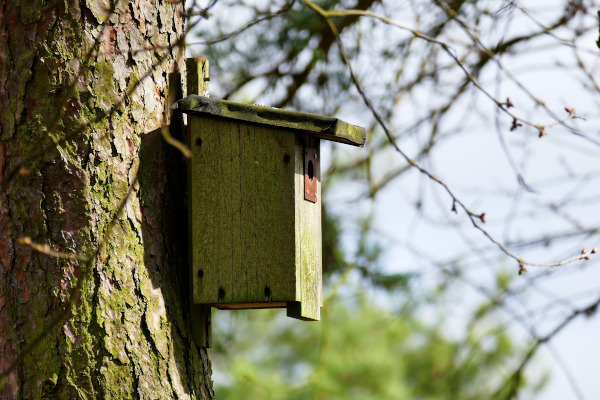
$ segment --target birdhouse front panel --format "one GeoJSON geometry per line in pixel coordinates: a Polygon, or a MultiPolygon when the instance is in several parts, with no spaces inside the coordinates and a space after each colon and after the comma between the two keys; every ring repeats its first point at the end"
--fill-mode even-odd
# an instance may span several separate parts
{"type": "Polygon", "coordinates": [[[191,251],[191,283],[193,303],[224,309],[273,308],[286,307],[288,316],[308,320],[319,320],[322,303],[322,279],[320,138],[360,146],[364,143],[364,130],[333,118],[211,99],[199,96],[189,96],[176,103],[175,107],[188,115],[188,144],[192,151],[188,174],[191,251]]]}
{"type": "MultiPolygon", "coordinates": [[[[193,154],[190,171],[190,187],[193,278],[193,301],[197,304],[209,304],[219,308],[264,308],[287,307],[288,302],[299,302],[289,314],[299,318],[318,319],[321,299],[321,252],[320,203],[304,200],[304,140],[311,141],[303,135],[296,135],[279,128],[207,116],[191,115],[188,123],[193,154]]],[[[317,162],[313,164],[312,181],[316,183],[316,197],[320,198],[320,173],[317,162]]]]}

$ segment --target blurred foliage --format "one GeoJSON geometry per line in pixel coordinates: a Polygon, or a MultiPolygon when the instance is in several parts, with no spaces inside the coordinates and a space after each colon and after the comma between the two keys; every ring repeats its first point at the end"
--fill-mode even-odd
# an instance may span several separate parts
{"type": "Polygon", "coordinates": [[[219,372],[215,385],[217,398],[222,399],[479,399],[492,399],[497,386],[503,377],[502,372],[518,350],[505,332],[497,332],[480,341],[472,337],[456,340],[447,337],[443,324],[427,324],[422,321],[415,309],[406,309],[399,313],[390,312],[369,301],[363,296],[357,296],[349,307],[338,302],[325,309],[321,323],[308,323],[286,319],[280,310],[257,310],[248,312],[220,313],[216,327],[215,346],[210,355],[219,372]]]}
{"type": "Polygon", "coordinates": [[[381,272],[380,257],[384,251],[382,244],[377,241],[371,231],[372,227],[372,218],[363,218],[360,223],[357,241],[358,245],[352,257],[347,256],[342,248],[341,243],[342,232],[340,216],[327,211],[327,207],[322,207],[323,270],[324,282],[337,279],[342,274],[351,270],[356,270],[360,275],[362,279],[372,284],[373,287],[388,290],[408,289],[409,281],[415,274],[410,272],[403,273],[381,272]],[[349,259],[356,260],[350,264],[349,259]]]}

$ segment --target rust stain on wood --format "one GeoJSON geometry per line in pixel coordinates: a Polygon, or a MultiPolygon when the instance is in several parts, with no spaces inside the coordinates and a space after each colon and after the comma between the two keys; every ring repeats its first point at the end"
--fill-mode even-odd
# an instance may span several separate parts
{"type": "Polygon", "coordinates": [[[304,148],[304,199],[316,203],[317,201],[317,172],[319,169],[320,156],[319,155],[319,139],[308,137],[306,136],[304,148]]]}

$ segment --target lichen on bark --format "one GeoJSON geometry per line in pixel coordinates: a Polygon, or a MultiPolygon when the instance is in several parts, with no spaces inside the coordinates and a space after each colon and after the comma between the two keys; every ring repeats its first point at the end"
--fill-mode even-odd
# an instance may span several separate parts
{"type": "Polygon", "coordinates": [[[0,8],[0,38],[0,86],[0,176],[5,177],[16,167],[19,171],[0,194],[0,372],[6,370],[26,346],[42,331],[47,331],[43,339],[5,379],[0,389],[1,399],[174,398],[213,398],[209,363],[205,351],[195,348],[188,331],[187,306],[185,272],[187,254],[185,232],[173,225],[185,225],[182,177],[166,172],[178,168],[179,156],[160,141],[160,127],[165,124],[166,88],[170,73],[185,75],[182,49],[138,51],[156,45],[173,45],[184,30],[181,4],[140,0],[118,2],[112,15],[105,14],[112,1],[83,0],[64,2],[5,2],[0,8]],[[50,257],[17,242],[23,236],[58,251],[89,255],[101,248],[90,264],[50,257]],[[67,304],[78,281],[81,285],[81,295],[73,310],[73,316],[53,329],[46,329],[67,304]],[[121,212],[115,212],[126,197],[128,201],[121,212]],[[48,151],[26,158],[48,146],[48,151]]]}

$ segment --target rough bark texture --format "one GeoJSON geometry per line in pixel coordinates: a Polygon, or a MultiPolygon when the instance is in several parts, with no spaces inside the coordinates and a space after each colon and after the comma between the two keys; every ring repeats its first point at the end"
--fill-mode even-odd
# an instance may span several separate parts
{"type": "Polygon", "coordinates": [[[74,310],[74,316],[55,327],[0,385],[1,399],[156,398],[213,398],[210,365],[205,352],[196,348],[189,337],[187,285],[187,226],[184,201],[185,168],[180,154],[157,139],[164,121],[168,83],[184,72],[183,54],[173,50],[135,51],[150,47],[174,45],[184,30],[182,5],[163,1],[140,0],[120,1],[111,16],[105,11],[112,6],[110,0],[47,1],[37,0],[0,1],[0,174],[4,177],[26,156],[55,141],[54,149],[26,163],[0,196],[0,372],[5,370],[30,340],[47,327],[68,300],[71,289],[83,278],[82,295],[74,310]],[[55,250],[92,254],[106,234],[108,239],[88,270],[79,263],[46,256],[16,241],[21,237],[30,237],[34,243],[47,244],[55,250]],[[109,229],[111,217],[132,184],[134,189],[126,206],[109,229]],[[145,73],[162,57],[164,61],[143,80],[145,73]],[[125,102],[115,113],[110,110],[124,96],[125,102]],[[94,50],[92,58],[86,63],[86,53],[94,50]],[[95,38],[100,37],[100,44],[94,49],[95,38]],[[127,94],[139,82],[136,92],[127,94]],[[69,141],[59,141],[69,134],[69,141]]]}

